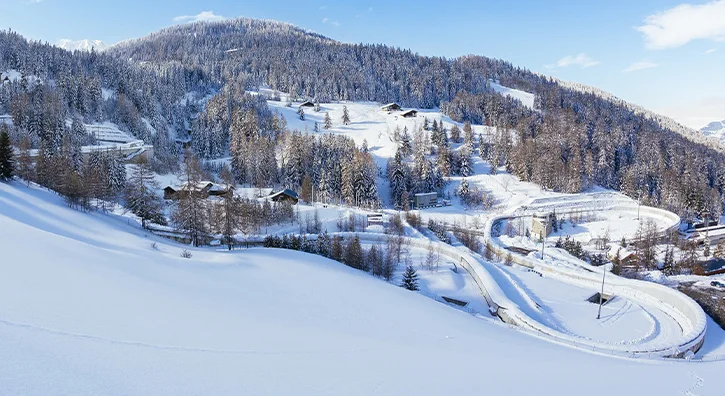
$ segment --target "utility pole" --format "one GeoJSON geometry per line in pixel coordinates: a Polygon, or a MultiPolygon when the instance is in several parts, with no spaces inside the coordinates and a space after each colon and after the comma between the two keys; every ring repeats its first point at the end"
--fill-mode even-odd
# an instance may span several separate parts
{"type": "Polygon", "coordinates": [[[601,310],[603,303],[604,286],[606,271],[606,269],[603,264],[601,267],[602,269],[603,274],[602,281],[602,285],[600,295],[600,299],[597,318],[599,321],[601,314],[601,310]]]}
{"type": "Polygon", "coordinates": [[[547,215],[543,233],[545,234],[542,237],[542,242],[541,259],[543,262],[544,258],[544,253],[546,234],[549,225],[550,219],[550,215],[547,215]]]}
{"type": "Polygon", "coordinates": [[[641,197],[641,192],[639,192],[638,195],[638,207],[637,220],[640,220],[640,215],[641,197]]]}

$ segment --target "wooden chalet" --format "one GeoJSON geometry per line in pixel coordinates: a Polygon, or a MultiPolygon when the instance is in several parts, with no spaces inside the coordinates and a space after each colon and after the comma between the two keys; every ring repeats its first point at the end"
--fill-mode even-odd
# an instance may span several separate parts
{"type": "Polygon", "coordinates": [[[294,191],[290,189],[285,189],[275,193],[271,193],[267,198],[268,198],[275,202],[283,202],[287,201],[292,203],[293,205],[298,203],[299,199],[298,194],[294,191]]]}
{"type": "Polygon", "coordinates": [[[615,247],[611,247],[607,253],[608,258],[612,261],[619,260],[620,265],[624,267],[636,267],[639,261],[639,258],[636,253],[623,248],[615,247]]]}
{"type": "Polygon", "coordinates": [[[401,113],[401,116],[405,118],[413,118],[417,116],[417,111],[412,109],[410,110],[408,110],[401,113]]]}
{"type": "Polygon", "coordinates": [[[221,185],[208,181],[203,181],[196,184],[196,186],[190,186],[189,183],[185,183],[178,187],[168,186],[164,188],[164,199],[171,200],[176,200],[180,199],[181,194],[190,192],[203,198],[207,198],[210,196],[222,196],[233,191],[234,187],[230,185],[221,185]]]}
{"type": "Polygon", "coordinates": [[[313,107],[316,105],[312,102],[310,101],[306,101],[302,103],[297,107],[313,107]]]}
{"type": "Polygon", "coordinates": [[[390,112],[393,111],[398,111],[402,110],[401,106],[399,104],[395,103],[390,103],[383,106],[381,106],[381,110],[384,111],[390,112]]]}

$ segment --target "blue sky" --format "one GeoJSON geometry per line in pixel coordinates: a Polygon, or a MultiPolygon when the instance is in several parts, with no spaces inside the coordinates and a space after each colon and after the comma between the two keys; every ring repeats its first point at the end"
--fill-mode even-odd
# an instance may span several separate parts
{"type": "Polygon", "coordinates": [[[410,49],[421,54],[451,57],[467,54],[475,54],[504,59],[533,71],[598,87],[625,99],[670,116],[692,127],[700,127],[711,121],[725,120],[725,0],[703,1],[638,0],[576,1],[572,0],[448,1],[327,1],[309,0],[305,1],[135,0],[118,1],[92,0],[0,0],[0,28],[10,28],[30,38],[54,43],[61,39],[99,39],[110,44],[129,38],[139,37],[171,25],[197,19],[231,18],[241,16],[286,21],[344,42],[382,43],[410,49]]]}

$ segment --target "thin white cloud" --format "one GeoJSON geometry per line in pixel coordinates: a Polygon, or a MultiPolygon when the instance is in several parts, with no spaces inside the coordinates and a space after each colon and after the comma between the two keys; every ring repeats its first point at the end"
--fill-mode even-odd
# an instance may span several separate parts
{"type": "Polygon", "coordinates": [[[174,17],[172,21],[179,23],[198,22],[202,22],[219,21],[227,19],[226,17],[220,15],[216,15],[213,11],[203,11],[196,15],[187,15],[174,17]]]}
{"type": "Polygon", "coordinates": [[[657,67],[659,65],[655,63],[648,60],[640,60],[642,61],[635,62],[623,70],[624,73],[628,73],[641,70],[657,67]]]}
{"type": "Polygon", "coordinates": [[[575,56],[573,55],[568,55],[558,60],[555,64],[545,65],[546,68],[562,68],[572,66],[578,66],[582,68],[586,68],[598,65],[600,62],[593,59],[584,53],[581,53],[575,56]]]}
{"type": "Polygon", "coordinates": [[[322,23],[325,24],[329,22],[332,26],[336,27],[340,27],[341,25],[339,21],[331,21],[326,17],[325,16],[322,20],[322,23]]]}
{"type": "Polygon", "coordinates": [[[320,10],[325,10],[327,9],[327,5],[322,5],[324,6],[320,6],[319,9],[320,10]]]}
{"type": "Polygon", "coordinates": [[[27,0],[26,3],[27,4],[35,4],[40,3],[44,0],[27,0]]]}
{"type": "Polygon", "coordinates": [[[716,49],[714,48],[712,48],[707,50],[703,53],[707,55],[708,55],[712,53],[716,52],[716,49]]]}
{"type": "Polygon", "coordinates": [[[725,40],[725,0],[716,0],[708,3],[698,5],[686,4],[681,4],[673,8],[647,16],[642,25],[635,28],[643,34],[646,46],[651,49],[660,49],[677,48],[697,39],[725,40]]]}

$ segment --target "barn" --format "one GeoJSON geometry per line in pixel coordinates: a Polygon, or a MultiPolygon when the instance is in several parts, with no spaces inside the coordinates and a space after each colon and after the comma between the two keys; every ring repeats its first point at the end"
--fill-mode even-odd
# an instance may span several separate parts
{"type": "Polygon", "coordinates": [[[314,103],[310,101],[305,101],[298,106],[301,107],[314,107],[314,103]]]}
{"type": "Polygon", "coordinates": [[[401,113],[401,116],[405,118],[413,118],[417,116],[417,111],[412,109],[401,113]]]}

